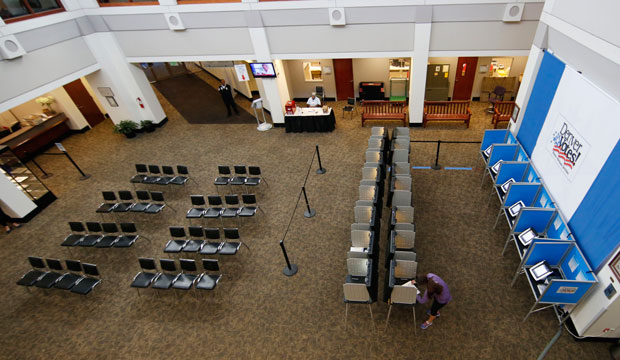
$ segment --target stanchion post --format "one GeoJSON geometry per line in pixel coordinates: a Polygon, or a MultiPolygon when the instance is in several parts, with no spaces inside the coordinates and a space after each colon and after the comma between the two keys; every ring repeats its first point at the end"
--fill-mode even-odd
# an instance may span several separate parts
{"type": "Polygon", "coordinates": [[[51,173],[47,173],[35,160],[34,157],[31,159],[32,163],[44,174],[40,177],[43,179],[45,179],[51,177],[52,175],[51,173]]]}
{"type": "Polygon", "coordinates": [[[319,147],[320,146],[316,145],[316,152],[318,160],[319,168],[316,172],[318,174],[322,174],[326,173],[326,169],[322,167],[321,159],[320,156],[319,147]]]}
{"type": "Polygon", "coordinates": [[[441,168],[441,167],[438,163],[438,159],[439,157],[441,140],[437,140],[437,147],[435,163],[431,168],[434,170],[440,170],[441,168]]]}
{"type": "Polygon", "coordinates": [[[81,180],[85,180],[91,177],[91,175],[87,174],[84,173],[74,161],[66,151],[63,151],[64,154],[74,166],[80,173],[83,176],[79,179],[81,180]]]}
{"type": "Polygon", "coordinates": [[[298,270],[298,266],[295,264],[291,264],[287,255],[283,240],[279,240],[281,241],[279,243],[281,248],[287,265],[285,266],[283,271],[284,275],[288,276],[292,276],[296,274],[298,270]]]}
{"type": "Polygon", "coordinates": [[[316,213],[315,210],[311,209],[308,201],[306,193],[305,187],[306,186],[302,187],[302,190],[306,204],[307,209],[304,213],[304,215],[306,218],[310,218],[314,216],[315,216],[316,213]]]}

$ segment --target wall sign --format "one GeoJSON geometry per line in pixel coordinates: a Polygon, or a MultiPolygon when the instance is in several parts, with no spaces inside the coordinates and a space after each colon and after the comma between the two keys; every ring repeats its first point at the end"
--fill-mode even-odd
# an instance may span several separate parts
{"type": "Polygon", "coordinates": [[[114,96],[114,93],[113,93],[111,88],[109,87],[99,87],[97,88],[101,95],[105,97],[110,96],[114,96]]]}
{"type": "Polygon", "coordinates": [[[249,76],[246,65],[244,64],[237,64],[233,66],[235,70],[239,81],[249,81],[249,76]]]}
{"type": "Polygon", "coordinates": [[[561,286],[557,289],[556,293],[561,294],[575,294],[579,288],[577,287],[561,286]]]}
{"type": "Polygon", "coordinates": [[[557,117],[551,139],[546,147],[556,161],[556,163],[560,168],[569,181],[572,181],[579,168],[590,148],[589,144],[565,118],[560,112],[557,117]]]}

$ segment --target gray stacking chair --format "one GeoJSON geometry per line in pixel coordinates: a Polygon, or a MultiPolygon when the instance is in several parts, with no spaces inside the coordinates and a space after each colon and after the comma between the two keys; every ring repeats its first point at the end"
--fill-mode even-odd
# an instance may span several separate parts
{"type": "Polygon", "coordinates": [[[407,190],[396,190],[392,192],[391,205],[393,206],[412,206],[412,192],[407,190]]]}
{"type": "Polygon", "coordinates": [[[392,290],[390,297],[389,304],[389,308],[384,331],[386,331],[388,326],[392,308],[393,305],[399,305],[412,306],[412,310],[414,327],[414,333],[418,334],[417,333],[415,307],[417,299],[417,288],[412,286],[407,286],[395,285],[392,290]]]}
{"type": "Polygon", "coordinates": [[[372,304],[372,300],[365,285],[364,284],[350,283],[343,284],[345,310],[345,331],[347,328],[348,312],[348,308],[350,303],[359,304],[367,304],[370,312],[371,321],[376,331],[376,326],[374,322],[374,318],[371,305],[372,304]]]}
{"type": "Polygon", "coordinates": [[[376,136],[387,137],[387,129],[384,127],[372,127],[371,130],[371,136],[376,136]]]}
{"type": "Polygon", "coordinates": [[[405,175],[397,175],[393,177],[392,178],[390,187],[390,191],[401,190],[412,191],[412,180],[411,176],[405,175]]]}
{"type": "Polygon", "coordinates": [[[354,211],[355,217],[355,221],[356,223],[360,223],[374,225],[374,224],[370,222],[373,221],[374,213],[375,209],[371,206],[355,206],[354,211]]]}
{"type": "Polygon", "coordinates": [[[410,153],[411,152],[410,139],[407,137],[401,137],[399,138],[393,139],[391,143],[391,149],[392,151],[397,150],[406,150],[410,153]]]}
{"type": "Polygon", "coordinates": [[[382,137],[370,137],[368,140],[368,145],[367,149],[373,151],[383,151],[384,149],[384,142],[382,137]]]}
{"type": "Polygon", "coordinates": [[[376,150],[367,150],[365,153],[365,161],[368,162],[382,164],[383,160],[382,151],[376,150]]]}
{"type": "Polygon", "coordinates": [[[417,261],[399,260],[393,260],[396,264],[394,271],[394,277],[401,279],[413,279],[416,277],[417,269],[417,261]]]}
{"type": "Polygon", "coordinates": [[[414,218],[414,208],[410,206],[394,206],[392,209],[392,224],[403,224],[401,223],[409,224],[413,224],[414,218]]]}
{"type": "Polygon", "coordinates": [[[372,202],[372,204],[376,204],[377,200],[378,192],[377,186],[375,185],[369,186],[371,185],[363,185],[363,184],[358,187],[359,200],[367,200],[372,202]]]}
{"type": "Polygon", "coordinates": [[[392,152],[392,163],[401,162],[409,163],[409,151],[405,149],[397,149],[392,152]]]}
{"type": "Polygon", "coordinates": [[[392,176],[399,175],[407,175],[411,176],[411,169],[410,164],[408,161],[404,162],[398,162],[392,161],[391,172],[392,176]]]}

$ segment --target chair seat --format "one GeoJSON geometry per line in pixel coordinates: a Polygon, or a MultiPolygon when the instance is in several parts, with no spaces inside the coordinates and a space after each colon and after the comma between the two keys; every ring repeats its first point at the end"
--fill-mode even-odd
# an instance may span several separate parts
{"type": "Polygon", "coordinates": [[[86,235],[84,238],[78,245],[82,247],[91,247],[96,246],[94,245],[104,237],[101,235],[86,235]]]}
{"type": "Polygon", "coordinates": [[[204,242],[203,240],[189,240],[185,245],[182,251],[185,252],[198,252],[201,248],[204,242]]]}
{"type": "Polygon", "coordinates": [[[176,277],[176,275],[164,273],[162,273],[153,283],[151,287],[155,289],[169,289],[172,285],[176,277]]]}
{"type": "Polygon", "coordinates": [[[146,177],[146,175],[134,175],[130,180],[131,183],[142,183],[146,177]]]}
{"type": "Polygon", "coordinates": [[[85,277],[72,287],[71,290],[72,293],[76,293],[82,295],[86,295],[92,291],[95,287],[101,283],[101,279],[93,278],[89,277],[85,277]]]}
{"type": "Polygon", "coordinates": [[[162,185],[167,185],[172,181],[173,177],[165,176],[164,177],[160,177],[155,183],[155,184],[162,185]]]}
{"type": "Polygon", "coordinates": [[[258,209],[257,207],[244,207],[240,210],[238,215],[242,217],[250,217],[255,215],[258,209]]]}
{"type": "Polygon", "coordinates": [[[96,212],[99,213],[108,213],[113,211],[114,209],[118,204],[107,203],[103,203],[97,208],[96,212]]]}
{"type": "Polygon", "coordinates": [[[355,108],[352,106],[344,106],[343,109],[343,111],[351,111],[355,108]]]}
{"type": "Polygon", "coordinates": [[[39,279],[35,284],[36,287],[47,289],[53,287],[57,280],[63,275],[62,273],[52,272],[47,272],[41,277],[39,279]]]}
{"type": "Polygon", "coordinates": [[[127,212],[131,210],[131,209],[134,205],[134,203],[120,203],[114,208],[113,212],[127,212]]]}
{"type": "Polygon", "coordinates": [[[72,234],[68,236],[67,236],[63,242],[62,241],[61,246],[76,246],[82,241],[85,236],[86,235],[82,235],[72,234]]]}
{"type": "Polygon", "coordinates": [[[251,177],[246,179],[245,185],[250,186],[256,186],[260,184],[261,180],[260,178],[253,178],[251,177]]]}
{"type": "Polygon", "coordinates": [[[221,213],[223,209],[221,208],[207,208],[203,214],[203,217],[208,218],[216,218],[220,217],[221,213]]]}
{"type": "Polygon", "coordinates": [[[76,284],[83,279],[83,276],[78,275],[73,273],[66,273],[59,278],[54,285],[55,288],[63,290],[69,290],[76,284]]]}
{"type": "Polygon", "coordinates": [[[215,179],[214,184],[219,186],[222,185],[228,185],[230,178],[228,177],[219,177],[215,179]]]}
{"type": "Polygon", "coordinates": [[[144,272],[140,272],[135,278],[131,285],[130,284],[131,287],[142,288],[148,288],[151,284],[158,274],[154,273],[144,272]]]}
{"type": "Polygon", "coordinates": [[[231,217],[235,217],[238,215],[239,209],[240,208],[227,208],[221,213],[221,217],[227,218],[231,217]]]}
{"type": "Polygon", "coordinates": [[[144,213],[151,214],[155,214],[161,212],[166,205],[164,204],[151,204],[144,212],[144,213]]]}
{"type": "Polygon", "coordinates": [[[119,236],[105,236],[94,246],[97,248],[109,248],[113,246],[118,240],[119,236]]]}
{"type": "Polygon", "coordinates": [[[181,185],[185,184],[188,180],[188,178],[184,176],[177,176],[173,178],[172,178],[170,182],[168,183],[175,185],[181,185]]]}
{"type": "Polygon", "coordinates": [[[230,184],[233,185],[244,185],[247,178],[245,177],[234,177],[230,180],[230,184]]]}
{"type": "Polygon", "coordinates": [[[197,275],[191,274],[183,273],[178,276],[176,280],[173,284],[172,287],[176,289],[185,290],[190,290],[193,285],[194,281],[197,277],[197,275]]]}
{"type": "Polygon", "coordinates": [[[203,255],[213,255],[217,253],[220,249],[223,243],[219,242],[205,242],[200,250],[200,254],[203,255]]]}
{"type": "Polygon", "coordinates": [[[200,278],[195,287],[200,290],[210,290],[214,289],[221,278],[222,275],[215,275],[203,274],[200,278]]]}
{"type": "Polygon", "coordinates": [[[46,273],[38,270],[32,270],[27,273],[23,275],[21,279],[17,282],[17,285],[26,286],[32,286],[46,273]]]}
{"type": "Polygon", "coordinates": [[[154,184],[158,181],[159,177],[155,176],[145,176],[144,180],[142,182],[146,184],[154,184]]]}
{"type": "Polygon", "coordinates": [[[219,254],[224,255],[235,255],[238,251],[242,243],[238,242],[225,242],[224,244],[219,251],[219,254]]]}
{"type": "Polygon", "coordinates": [[[204,208],[192,208],[187,212],[186,217],[187,218],[198,218],[202,217],[205,210],[204,208]]]}
{"type": "Polygon", "coordinates": [[[166,253],[177,253],[182,251],[185,246],[187,242],[186,240],[170,240],[166,245],[164,251],[166,253]]]}
{"type": "Polygon", "coordinates": [[[135,203],[133,207],[129,210],[132,212],[144,212],[152,205],[149,203],[141,202],[143,203],[135,203]]]}
{"type": "Polygon", "coordinates": [[[118,240],[113,246],[116,248],[122,248],[131,247],[135,242],[138,239],[138,235],[121,235],[123,236],[119,236],[118,240]]]}

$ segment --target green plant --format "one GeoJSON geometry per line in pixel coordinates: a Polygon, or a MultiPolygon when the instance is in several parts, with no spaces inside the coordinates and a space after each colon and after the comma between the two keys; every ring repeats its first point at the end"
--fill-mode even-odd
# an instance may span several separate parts
{"type": "Polygon", "coordinates": [[[153,127],[154,123],[150,120],[142,120],[140,123],[140,127],[143,128],[149,128],[153,127]]]}
{"type": "Polygon", "coordinates": [[[138,127],[137,123],[134,122],[130,120],[123,120],[118,123],[118,124],[114,125],[114,131],[117,133],[127,134],[135,132],[135,131],[138,127]]]}

